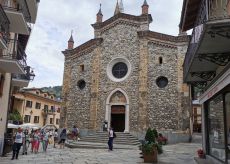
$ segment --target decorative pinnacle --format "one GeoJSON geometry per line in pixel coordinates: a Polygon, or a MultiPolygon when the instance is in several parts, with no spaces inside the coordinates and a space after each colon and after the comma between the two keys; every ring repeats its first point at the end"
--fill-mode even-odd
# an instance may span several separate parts
{"type": "Polygon", "coordinates": [[[100,2],[100,8],[97,14],[98,15],[103,15],[101,10],[101,6],[102,6],[100,2]]]}
{"type": "Polygon", "coordinates": [[[68,42],[74,42],[72,35],[73,34],[73,30],[71,30],[71,34],[70,38],[68,42]]]}
{"type": "Polygon", "coordinates": [[[120,13],[120,9],[119,5],[118,0],[117,1],[116,6],[114,14],[115,15],[120,13]]]}
{"type": "Polygon", "coordinates": [[[147,2],[147,0],[144,0],[143,6],[149,6],[147,2]]]}
{"type": "Polygon", "coordinates": [[[123,13],[124,12],[124,8],[123,1],[121,0],[119,6],[120,12],[123,13]]]}

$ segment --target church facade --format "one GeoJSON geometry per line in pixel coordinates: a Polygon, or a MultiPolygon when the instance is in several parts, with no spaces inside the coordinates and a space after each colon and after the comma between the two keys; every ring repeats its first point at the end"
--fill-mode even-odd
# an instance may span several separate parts
{"type": "Polygon", "coordinates": [[[72,35],[68,43],[68,48],[63,52],[65,59],[62,97],[63,95],[63,103],[61,117],[60,126],[70,128],[76,124],[84,133],[101,130],[104,122],[108,122],[108,127],[112,126],[116,132],[128,132],[137,136],[145,131],[149,127],[161,130],[171,130],[175,131],[189,129],[190,115],[190,106],[189,89],[187,85],[183,83],[183,71],[182,67],[188,43],[189,37],[186,35],[173,36],[160,33],[149,30],[149,25],[152,21],[152,17],[148,12],[149,6],[145,0],[142,9],[142,15],[136,16],[123,13],[122,3],[116,5],[114,16],[102,22],[103,15],[100,9],[97,15],[97,19],[96,23],[92,25],[95,31],[95,38],[79,46],[74,48],[74,43],[72,35]]]}

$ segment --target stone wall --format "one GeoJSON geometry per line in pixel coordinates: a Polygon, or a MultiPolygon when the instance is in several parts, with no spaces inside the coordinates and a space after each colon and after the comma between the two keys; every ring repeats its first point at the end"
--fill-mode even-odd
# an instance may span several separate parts
{"type": "Polygon", "coordinates": [[[122,89],[128,96],[129,108],[129,129],[132,134],[141,134],[149,127],[160,129],[184,130],[189,125],[189,91],[187,86],[183,84],[183,71],[182,66],[187,46],[187,43],[181,44],[176,43],[174,37],[165,35],[162,40],[145,37],[139,37],[137,31],[141,30],[141,25],[131,21],[128,23],[124,21],[120,21],[98,32],[103,41],[92,49],[80,55],[75,53],[81,53],[76,51],[71,55],[67,55],[65,63],[63,94],[64,101],[62,114],[64,118],[61,123],[69,128],[76,124],[80,129],[91,130],[101,130],[102,124],[105,120],[106,101],[111,92],[118,88],[122,89]],[[127,78],[122,81],[118,82],[113,81],[108,75],[108,66],[115,58],[123,58],[131,64],[131,72],[127,78]],[[156,84],[156,79],[161,76],[168,78],[168,85],[164,88],[159,88],[156,84]],[[78,82],[83,79],[86,83],[86,87],[81,90],[78,86],[78,82]],[[84,65],[85,70],[81,72],[80,65],[84,65]],[[160,56],[162,59],[162,64],[159,63],[160,56]],[[167,37],[172,41],[167,41],[167,37]]]}

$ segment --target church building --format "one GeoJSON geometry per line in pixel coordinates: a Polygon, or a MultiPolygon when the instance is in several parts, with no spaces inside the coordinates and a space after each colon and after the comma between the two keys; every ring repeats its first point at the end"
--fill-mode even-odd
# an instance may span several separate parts
{"type": "Polygon", "coordinates": [[[116,132],[130,133],[138,137],[146,131],[149,127],[158,129],[160,131],[183,131],[190,127],[190,98],[189,87],[183,83],[183,63],[187,48],[189,38],[186,34],[181,33],[177,36],[173,36],[152,31],[149,30],[149,26],[153,19],[149,11],[149,6],[146,0],[144,0],[142,7],[142,13],[136,16],[125,13],[122,1],[116,4],[114,15],[107,20],[103,21],[103,15],[100,7],[96,17],[96,23],[92,24],[95,34],[94,38],[74,48],[74,42],[72,34],[68,42],[68,49],[63,51],[65,58],[63,84],[62,97],[63,95],[63,104],[61,112],[61,117],[60,126],[70,128],[76,124],[81,131],[81,135],[102,130],[104,122],[108,123],[108,128],[113,127],[116,132]]]}

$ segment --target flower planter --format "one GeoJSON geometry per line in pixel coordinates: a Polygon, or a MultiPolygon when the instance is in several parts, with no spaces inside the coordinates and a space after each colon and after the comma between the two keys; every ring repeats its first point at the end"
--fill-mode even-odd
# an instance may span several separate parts
{"type": "Polygon", "coordinates": [[[158,161],[158,152],[156,147],[152,148],[154,149],[152,153],[144,153],[143,155],[144,159],[144,163],[157,163],[158,161]]]}
{"type": "Polygon", "coordinates": [[[205,158],[205,154],[203,153],[198,153],[198,157],[201,158],[205,158]]]}

